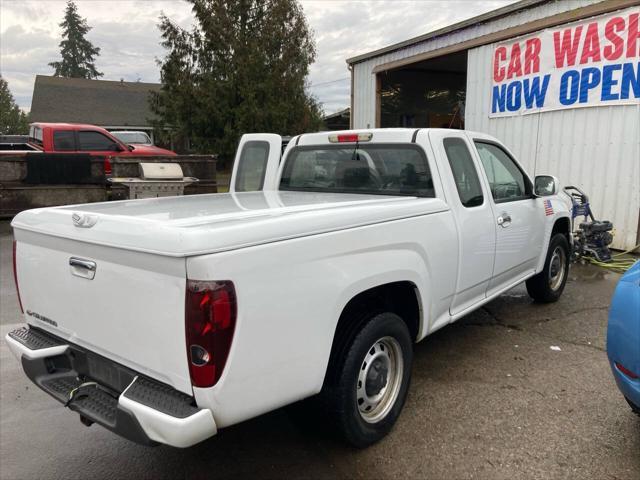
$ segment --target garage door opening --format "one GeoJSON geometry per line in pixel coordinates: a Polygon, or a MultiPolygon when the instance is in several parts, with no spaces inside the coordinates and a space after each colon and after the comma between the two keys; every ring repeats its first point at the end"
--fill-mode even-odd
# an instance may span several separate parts
{"type": "Polygon", "coordinates": [[[378,103],[379,127],[423,127],[464,129],[464,109],[466,90],[467,66],[467,50],[415,63],[393,70],[379,73],[377,78],[379,90],[378,103]]]}

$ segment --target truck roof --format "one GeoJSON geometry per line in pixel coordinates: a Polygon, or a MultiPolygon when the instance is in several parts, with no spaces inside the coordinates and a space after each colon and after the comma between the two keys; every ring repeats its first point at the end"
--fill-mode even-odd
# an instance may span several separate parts
{"type": "MultiPolygon", "coordinates": [[[[372,134],[371,140],[360,140],[360,144],[365,145],[368,143],[387,143],[414,142],[418,131],[420,132],[439,131],[445,131],[450,132],[455,130],[439,128],[426,128],[414,127],[412,128],[376,128],[329,131],[302,134],[292,140],[295,146],[299,145],[302,146],[321,144],[328,142],[335,144],[345,143],[347,144],[355,142],[348,140],[336,140],[331,138],[360,134],[372,134]]],[[[478,138],[483,138],[489,140],[493,140],[493,138],[480,132],[464,130],[464,132],[478,138]]]]}
{"type": "Polygon", "coordinates": [[[30,126],[38,127],[43,128],[55,128],[61,130],[91,129],[96,129],[105,130],[104,128],[95,125],[75,123],[55,123],[39,122],[35,122],[30,124],[30,126]]]}

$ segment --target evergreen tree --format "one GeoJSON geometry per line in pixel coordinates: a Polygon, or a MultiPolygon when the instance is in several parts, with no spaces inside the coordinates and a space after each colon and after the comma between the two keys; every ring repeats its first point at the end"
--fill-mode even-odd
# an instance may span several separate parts
{"type": "Polygon", "coordinates": [[[190,32],[182,29],[163,15],[159,25],[163,40],[162,44],[169,52],[160,63],[163,88],[153,98],[152,107],[159,118],[157,127],[170,127],[175,135],[188,138],[193,150],[217,152],[223,163],[232,158],[240,136],[248,132],[272,132],[289,135],[318,130],[321,122],[321,110],[317,101],[307,92],[305,83],[310,64],[315,60],[315,44],[298,0],[190,0],[196,25],[190,32]]]}
{"type": "Polygon", "coordinates": [[[55,69],[54,76],[58,76],[74,78],[85,78],[90,79],[99,77],[104,74],[97,71],[94,63],[95,57],[99,55],[100,48],[95,47],[84,37],[92,29],[88,25],[86,19],[84,19],[78,14],[77,7],[73,1],[69,0],[66,9],[64,19],[60,26],[63,30],[63,39],[60,44],[62,60],[61,61],[49,63],[49,65],[55,69]]]}
{"type": "Polygon", "coordinates": [[[9,89],[7,81],[0,75],[0,135],[27,135],[29,129],[27,116],[16,104],[12,95],[9,89]]]}

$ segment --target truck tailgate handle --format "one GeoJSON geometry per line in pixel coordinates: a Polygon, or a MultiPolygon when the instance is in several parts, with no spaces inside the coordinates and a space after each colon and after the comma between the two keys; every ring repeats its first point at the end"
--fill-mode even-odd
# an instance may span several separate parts
{"type": "Polygon", "coordinates": [[[74,275],[89,279],[93,279],[97,268],[96,262],[75,257],[71,257],[69,260],[69,264],[71,268],[71,273],[74,275]]]}

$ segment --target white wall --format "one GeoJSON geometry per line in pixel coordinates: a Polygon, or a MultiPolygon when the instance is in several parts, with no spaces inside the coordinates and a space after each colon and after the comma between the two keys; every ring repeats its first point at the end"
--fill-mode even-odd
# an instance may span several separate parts
{"type": "MultiPolygon", "coordinates": [[[[602,0],[562,0],[548,3],[532,8],[513,13],[508,16],[473,26],[412,45],[399,50],[384,54],[353,65],[354,82],[353,87],[353,107],[352,112],[354,128],[375,128],[376,100],[376,78],[372,71],[376,66],[456,44],[495,32],[534,21],[543,18],[604,1],[602,0]]],[[[416,15],[426,14],[429,7],[425,1],[424,6],[416,6],[416,15]]]]}
{"type": "Polygon", "coordinates": [[[502,140],[518,157],[530,174],[552,174],[558,176],[563,184],[574,184],[582,189],[589,195],[596,218],[611,220],[616,228],[613,247],[626,249],[635,246],[640,212],[640,104],[621,106],[588,107],[500,118],[489,118],[491,91],[491,67],[494,44],[469,50],[465,123],[466,129],[486,132],[502,140]]]}

